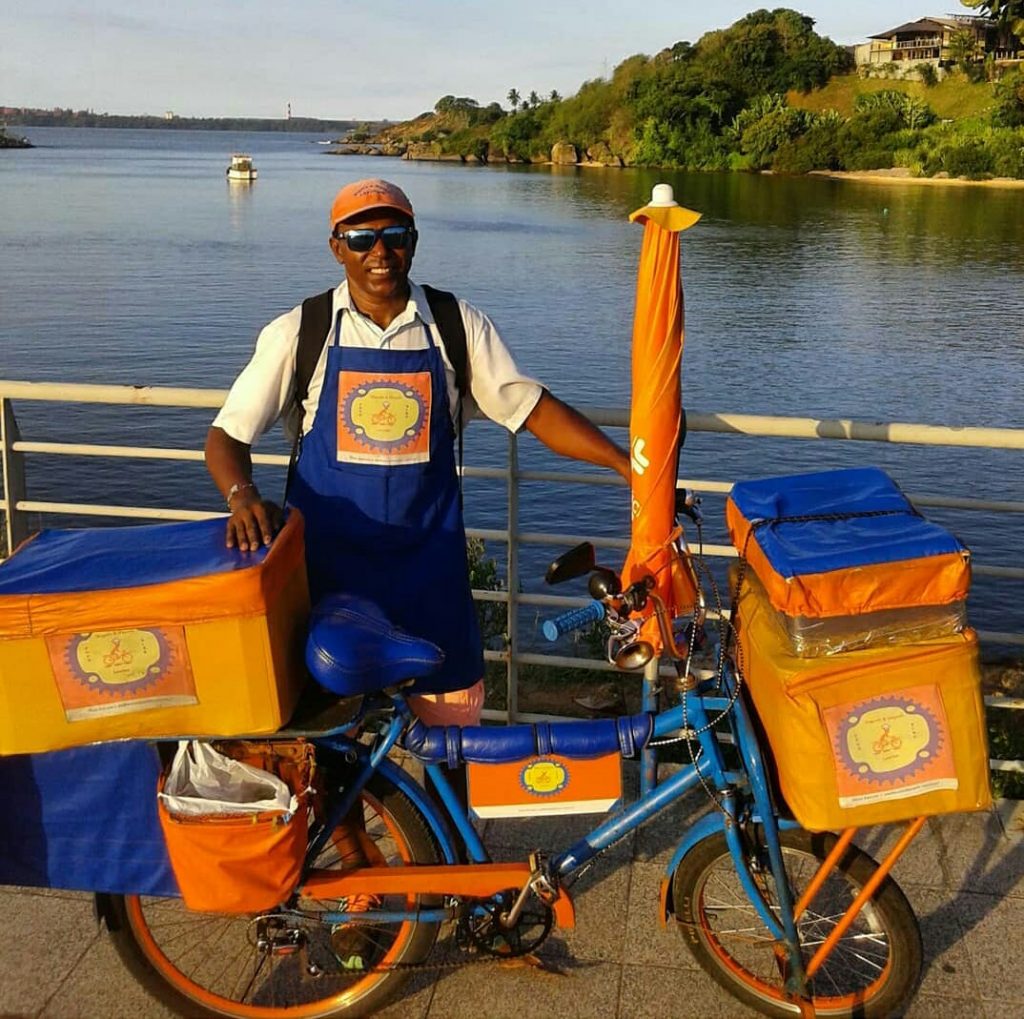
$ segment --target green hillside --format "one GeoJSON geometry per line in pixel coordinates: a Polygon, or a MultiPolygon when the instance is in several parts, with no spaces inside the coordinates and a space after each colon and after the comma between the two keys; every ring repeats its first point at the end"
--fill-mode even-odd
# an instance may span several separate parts
{"type": "Polygon", "coordinates": [[[846,117],[854,115],[857,96],[889,90],[895,90],[925,101],[940,119],[959,119],[984,116],[992,106],[994,98],[993,84],[986,82],[973,82],[961,75],[953,75],[930,87],[925,86],[922,82],[879,78],[863,78],[856,74],[846,74],[833,77],[824,87],[807,93],[791,90],[786,94],[790,105],[820,114],[832,108],[846,117]]]}
{"type": "Polygon", "coordinates": [[[484,108],[470,97],[443,96],[433,111],[385,133],[376,140],[388,152],[404,151],[408,158],[664,167],[694,170],[770,170],[781,173],[803,173],[814,170],[857,171],[902,167],[919,176],[1024,177],[1024,72],[982,62],[973,50],[940,76],[931,64],[914,69],[932,82],[856,75],[850,51],[815,33],[814,20],[791,9],[757,10],[726,28],[707,33],[695,42],[678,41],[651,57],[640,53],[623,60],[608,77],[585,81],[573,96],[509,89],[510,112],[495,102],[484,108]]]}

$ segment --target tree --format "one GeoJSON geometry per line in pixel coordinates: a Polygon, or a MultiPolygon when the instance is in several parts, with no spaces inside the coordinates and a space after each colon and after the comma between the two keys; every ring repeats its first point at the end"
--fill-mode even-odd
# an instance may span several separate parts
{"type": "Polygon", "coordinates": [[[1005,75],[995,87],[995,108],[993,114],[993,122],[998,126],[1014,128],[1024,127],[1024,72],[1018,71],[1005,75]]]}
{"type": "Polygon", "coordinates": [[[560,94],[557,90],[551,90],[549,97],[549,101],[553,103],[561,102],[562,98],[560,94]]]}
{"type": "Polygon", "coordinates": [[[924,100],[896,90],[884,90],[858,95],[855,100],[855,112],[870,114],[880,110],[897,116],[902,126],[915,130],[928,126],[936,120],[936,115],[924,100]]]}
{"type": "Polygon", "coordinates": [[[507,98],[514,112],[516,112],[521,102],[521,96],[517,89],[513,88],[507,93],[507,98]]]}
{"type": "Polygon", "coordinates": [[[968,29],[960,29],[952,35],[949,45],[950,57],[955,66],[967,73],[971,64],[975,62],[977,55],[977,40],[974,33],[968,29]]]}
{"type": "Polygon", "coordinates": [[[1008,30],[1024,42],[1024,0],[961,0],[962,5],[977,10],[981,11],[982,16],[986,17],[1002,29],[1008,30]]]}
{"type": "Polygon", "coordinates": [[[531,90],[528,97],[527,102],[531,109],[535,109],[542,103],[539,95],[536,90],[531,90]]]}

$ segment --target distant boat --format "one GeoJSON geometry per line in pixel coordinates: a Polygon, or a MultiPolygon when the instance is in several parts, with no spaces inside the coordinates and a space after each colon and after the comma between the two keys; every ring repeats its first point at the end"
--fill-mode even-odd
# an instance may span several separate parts
{"type": "Polygon", "coordinates": [[[254,181],[257,177],[257,170],[254,168],[251,155],[238,153],[231,156],[231,162],[226,171],[228,181],[247,182],[254,181]]]}

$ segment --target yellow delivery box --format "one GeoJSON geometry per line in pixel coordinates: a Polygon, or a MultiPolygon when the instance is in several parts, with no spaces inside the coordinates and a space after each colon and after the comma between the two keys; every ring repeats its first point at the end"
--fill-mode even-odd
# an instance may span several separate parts
{"type": "Polygon", "coordinates": [[[976,634],[971,629],[920,643],[862,649],[821,658],[799,658],[775,620],[769,599],[757,580],[749,576],[743,582],[737,609],[738,662],[772,750],[782,792],[798,823],[812,831],[894,822],[916,816],[983,809],[991,804],[987,744],[981,693],[976,634]]]}
{"type": "Polygon", "coordinates": [[[289,718],[306,679],[303,652],[309,609],[301,516],[293,511],[270,548],[251,553],[226,548],[224,519],[148,526],[43,531],[23,544],[0,568],[0,754],[39,752],[116,739],[273,733],[289,718]]]}

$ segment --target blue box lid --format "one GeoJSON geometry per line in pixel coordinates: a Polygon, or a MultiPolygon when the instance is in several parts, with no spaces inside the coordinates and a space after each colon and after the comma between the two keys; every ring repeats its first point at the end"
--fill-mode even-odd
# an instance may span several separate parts
{"type": "Polygon", "coordinates": [[[790,577],[952,553],[966,554],[966,547],[948,530],[921,517],[893,480],[882,470],[871,467],[827,471],[740,482],[733,487],[730,500],[754,529],[751,540],[756,540],[774,570],[782,577],[790,577]]]}
{"type": "Polygon", "coordinates": [[[115,589],[156,584],[219,573],[249,569],[261,563],[269,550],[264,548],[251,553],[227,548],[225,544],[225,517],[192,522],[101,528],[43,530],[19,548],[0,568],[0,594],[51,594],[115,589]]]}

